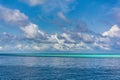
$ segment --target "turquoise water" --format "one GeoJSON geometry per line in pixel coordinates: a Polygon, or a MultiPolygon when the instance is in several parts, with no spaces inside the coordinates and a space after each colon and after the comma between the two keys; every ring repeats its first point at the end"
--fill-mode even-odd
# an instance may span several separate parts
{"type": "Polygon", "coordinates": [[[78,53],[80,54],[74,53],[65,54],[63,53],[3,53],[5,54],[0,54],[0,56],[12,56],[25,57],[68,57],[81,58],[120,58],[120,55],[118,54],[89,54],[91,53],[87,54],[89,53],[85,54],[82,54],[78,53]]]}

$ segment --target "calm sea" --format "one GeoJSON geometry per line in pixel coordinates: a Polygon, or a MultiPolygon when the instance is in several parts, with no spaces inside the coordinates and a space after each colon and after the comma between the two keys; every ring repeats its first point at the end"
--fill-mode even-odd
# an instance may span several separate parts
{"type": "Polygon", "coordinates": [[[0,59],[0,80],[120,80],[120,59],[118,58],[72,58],[48,57],[13,57],[1,56],[0,59]]]}

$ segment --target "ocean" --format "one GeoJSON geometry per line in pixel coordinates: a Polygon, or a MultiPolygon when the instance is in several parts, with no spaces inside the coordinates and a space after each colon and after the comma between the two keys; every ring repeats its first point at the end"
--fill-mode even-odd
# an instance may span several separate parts
{"type": "Polygon", "coordinates": [[[0,80],[120,80],[120,59],[118,58],[75,58],[69,57],[71,58],[59,57],[24,57],[0,56],[0,80]]]}

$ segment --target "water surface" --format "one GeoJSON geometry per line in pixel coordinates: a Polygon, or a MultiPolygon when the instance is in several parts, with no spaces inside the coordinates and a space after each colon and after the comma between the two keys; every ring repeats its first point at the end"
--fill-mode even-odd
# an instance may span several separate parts
{"type": "Polygon", "coordinates": [[[120,59],[118,58],[71,58],[53,57],[13,57],[1,56],[0,59],[0,80],[120,80],[120,59]]]}

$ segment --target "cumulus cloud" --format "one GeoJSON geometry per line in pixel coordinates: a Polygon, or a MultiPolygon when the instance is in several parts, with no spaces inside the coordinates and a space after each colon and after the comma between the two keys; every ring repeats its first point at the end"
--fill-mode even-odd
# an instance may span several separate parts
{"type": "Polygon", "coordinates": [[[29,23],[31,24],[26,25],[28,26],[21,27],[21,29],[23,32],[26,38],[35,38],[41,35],[42,36],[44,36],[45,33],[38,29],[38,26],[35,24],[29,23]]]}
{"type": "MultiPolygon", "coordinates": [[[[120,38],[119,33],[120,35],[120,30],[119,26],[115,25],[109,30],[105,32],[102,34],[98,34],[92,31],[87,28],[85,23],[78,23],[80,24],[75,23],[75,25],[72,25],[76,28],[74,29],[65,31],[60,33],[48,34],[39,29],[39,26],[36,24],[32,23],[26,15],[20,11],[16,9],[12,9],[6,8],[2,6],[0,6],[0,19],[9,24],[13,24],[17,25],[20,30],[23,32],[21,33],[25,36],[19,36],[11,35],[5,32],[1,34],[0,35],[0,50],[11,50],[32,51],[40,51],[51,50],[56,51],[54,50],[63,51],[74,51],[91,50],[97,49],[106,50],[110,50],[114,48],[119,48],[120,46],[120,41],[119,43],[120,38]],[[6,14],[7,16],[7,17],[5,16],[6,14]],[[117,37],[117,41],[116,39],[117,37]]],[[[66,20],[68,20],[67,19],[63,13],[64,12],[58,12],[58,15],[61,19],[66,20]]]]}
{"type": "MultiPolygon", "coordinates": [[[[82,37],[78,39],[77,39],[71,36],[75,36],[74,35],[66,33],[61,33],[63,34],[55,34],[46,36],[46,40],[43,42],[42,43],[41,38],[37,37],[32,39],[28,39],[20,38],[20,40],[17,36],[17,38],[13,38],[13,36],[8,36],[8,38],[5,37],[5,34],[4,37],[1,39],[3,39],[2,42],[1,41],[0,45],[2,45],[3,49],[6,50],[14,50],[29,51],[43,51],[48,50],[52,51],[56,50],[61,51],[77,51],[90,50],[90,51],[95,49],[96,46],[98,49],[105,50],[109,50],[111,49],[111,45],[108,45],[111,43],[107,42],[107,39],[103,40],[98,37],[97,36],[93,39],[95,40],[89,43],[90,42],[85,42],[87,41],[83,39],[85,38],[82,37]],[[9,41],[5,41],[6,39],[9,41]],[[3,43],[4,41],[4,44],[2,44],[1,43],[3,43]],[[13,46],[14,45],[16,46],[13,46]]],[[[88,41],[90,39],[86,40],[88,41]]]]}
{"type": "Polygon", "coordinates": [[[28,21],[28,17],[23,13],[22,14],[19,10],[15,9],[14,10],[1,6],[0,7],[0,20],[3,20],[8,23],[16,24],[19,25],[17,24],[22,25],[28,21]]]}
{"type": "Polygon", "coordinates": [[[120,39],[120,34],[119,36],[120,32],[120,27],[117,25],[113,25],[111,29],[110,30],[105,32],[102,34],[103,36],[114,37],[119,37],[120,39]]]}
{"type": "Polygon", "coordinates": [[[24,27],[21,27],[21,29],[24,33],[27,38],[34,38],[38,36],[38,29],[37,25],[33,24],[30,24],[24,27]]]}
{"type": "Polygon", "coordinates": [[[42,31],[38,29],[38,25],[35,24],[29,21],[28,16],[27,16],[23,13],[16,9],[11,9],[1,6],[0,7],[0,20],[2,20],[8,24],[16,25],[18,28],[19,26],[19,28],[24,34],[26,38],[34,38],[38,36],[39,35],[44,36],[45,33],[42,31]]]}

